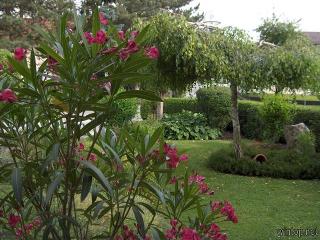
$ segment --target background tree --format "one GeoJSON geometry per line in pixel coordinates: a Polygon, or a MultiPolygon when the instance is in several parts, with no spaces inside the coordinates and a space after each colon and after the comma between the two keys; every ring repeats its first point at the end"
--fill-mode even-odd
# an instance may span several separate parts
{"type": "Polygon", "coordinates": [[[2,0],[0,3],[0,42],[1,48],[6,48],[11,49],[17,46],[29,47],[30,45],[34,45],[39,39],[39,35],[32,30],[35,25],[40,25],[47,29],[51,29],[54,27],[53,20],[58,16],[64,13],[72,10],[73,5],[73,1],[69,0],[2,0]]]}

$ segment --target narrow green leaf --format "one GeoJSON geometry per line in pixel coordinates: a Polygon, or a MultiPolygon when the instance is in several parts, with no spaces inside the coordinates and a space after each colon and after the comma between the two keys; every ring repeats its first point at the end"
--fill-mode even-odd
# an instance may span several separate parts
{"type": "Polygon", "coordinates": [[[91,188],[92,180],[92,176],[85,174],[84,174],[82,182],[81,200],[82,201],[84,201],[87,196],[89,193],[91,188]]]}
{"type": "Polygon", "coordinates": [[[14,195],[16,199],[16,201],[20,204],[22,204],[22,190],[23,192],[21,171],[19,168],[14,168],[12,171],[12,184],[14,195]]]}
{"type": "Polygon", "coordinates": [[[42,174],[50,164],[58,159],[59,155],[60,143],[56,143],[54,144],[53,144],[50,150],[44,163],[42,167],[42,174]]]}
{"type": "Polygon", "coordinates": [[[30,80],[31,78],[31,74],[29,70],[26,65],[27,64],[23,64],[23,62],[19,62],[14,59],[10,57],[8,59],[9,63],[13,66],[14,70],[24,77],[26,80],[30,80]]]}
{"type": "Polygon", "coordinates": [[[144,221],[142,215],[140,211],[141,211],[137,206],[133,206],[132,209],[136,220],[139,227],[138,229],[142,236],[143,237],[145,237],[146,232],[145,231],[145,226],[144,221]]]}
{"type": "Polygon", "coordinates": [[[56,177],[54,181],[49,185],[46,196],[45,201],[45,206],[46,208],[51,200],[54,193],[60,184],[64,176],[64,173],[63,172],[59,172],[56,177]]]}
{"type": "Polygon", "coordinates": [[[99,169],[91,163],[87,161],[81,161],[82,164],[87,168],[88,172],[90,172],[95,179],[99,181],[103,188],[107,190],[107,192],[111,195],[109,196],[113,196],[113,191],[111,186],[109,182],[100,169],[99,169]]]}

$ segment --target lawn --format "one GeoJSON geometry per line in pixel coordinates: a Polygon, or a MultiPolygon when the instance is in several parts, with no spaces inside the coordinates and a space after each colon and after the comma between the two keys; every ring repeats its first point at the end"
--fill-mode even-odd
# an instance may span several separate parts
{"type": "MultiPolygon", "coordinates": [[[[320,181],[291,180],[240,176],[218,173],[207,167],[206,160],[211,154],[230,142],[226,141],[173,141],[177,146],[179,150],[188,153],[189,157],[189,167],[194,170],[205,176],[208,183],[215,191],[215,195],[209,198],[222,200],[227,199],[231,201],[236,209],[240,222],[236,225],[227,224],[230,240],[256,240],[279,239],[277,236],[277,229],[286,227],[289,228],[318,228],[318,234],[320,234],[320,181]]],[[[297,239],[297,237],[282,237],[285,239],[297,239]]],[[[319,239],[314,237],[304,238],[302,237],[298,239],[319,239]]]]}

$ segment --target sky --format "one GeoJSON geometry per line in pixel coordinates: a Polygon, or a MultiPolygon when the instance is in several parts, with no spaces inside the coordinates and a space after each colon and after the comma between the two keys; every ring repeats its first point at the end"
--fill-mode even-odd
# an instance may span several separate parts
{"type": "Polygon", "coordinates": [[[212,20],[221,22],[221,26],[235,26],[246,30],[252,37],[257,38],[257,35],[254,30],[262,21],[263,18],[271,17],[273,12],[283,20],[300,20],[299,24],[301,31],[316,31],[320,32],[320,0],[244,0],[195,0],[190,4],[194,5],[200,2],[200,11],[205,12],[205,20],[212,20]]]}

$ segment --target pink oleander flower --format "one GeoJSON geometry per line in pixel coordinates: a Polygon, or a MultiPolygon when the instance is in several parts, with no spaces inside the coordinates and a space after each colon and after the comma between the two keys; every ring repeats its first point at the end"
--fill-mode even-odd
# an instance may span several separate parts
{"type": "Polygon", "coordinates": [[[220,213],[228,217],[226,218],[234,223],[238,223],[238,219],[235,213],[235,211],[233,207],[230,202],[226,201],[225,200],[224,206],[221,208],[220,213]]]}
{"type": "Polygon", "coordinates": [[[226,234],[219,232],[215,234],[212,239],[215,240],[227,240],[228,239],[226,234]]]}
{"type": "Polygon", "coordinates": [[[101,54],[111,54],[117,51],[119,49],[116,47],[112,47],[107,49],[106,49],[102,51],[101,50],[101,54]]]}
{"type": "Polygon", "coordinates": [[[170,225],[174,228],[176,228],[178,224],[178,220],[176,219],[171,219],[170,221],[170,225]]]}
{"type": "Polygon", "coordinates": [[[0,64],[0,71],[1,73],[4,69],[4,68],[3,64],[0,64]]]}
{"type": "Polygon", "coordinates": [[[8,89],[4,89],[0,94],[0,101],[5,102],[7,102],[12,103],[17,101],[17,97],[13,91],[11,89],[7,88],[8,89]]]}
{"type": "Polygon", "coordinates": [[[138,46],[134,40],[129,40],[125,49],[127,49],[127,50],[131,55],[131,53],[135,53],[135,52],[139,51],[139,47],[138,46]]]}
{"type": "Polygon", "coordinates": [[[99,12],[99,19],[101,24],[104,25],[108,25],[109,22],[107,18],[106,18],[104,13],[103,12],[99,12]]]}
{"type": "Polygon", "coordinates": [[[189,183],[195,183],[199,184],[205,180],[205,177],[197,174],[192,174],[194,175],[189,176],[189,183]]]}
{"type": "Polygon", "coordinates": [[[17,239],[21,239],[22,235],[23,237],[23,232],[22,228],[18,228],[15,232],[15,234],[17,238],[17,239]]]}
{"type": "Polygon", "coordinates": [[[188,158],[187,154],[182,154],[180,157],[180,161],[187,161],[188,159],[188,158]]]}
{"type": "Polygon", "coordinates": [[[222,203],[219,201],[215,201],[211,203],[211,210],[212,212],[216,212],[218,210],[222,207],[222,203]]]}
{"type": "Polygon", "coordinates": [[[21,221],[21,217],[18,215],[10,214],[8,219],[8,223],[10,227],[15,228],[17,224],[21,221]]]}
{"type": "Polygon", "coordinates": [[[88,32],[84,32],[84,35],[88,43],[91,44],[95,43],[96,40],[95,39],[92,34],[93,33],[88,32]]]}
{"type": "Polygon", "coordinates": [[[220,232],[220,228],[217,224],[213,223],[210,225],[210,227],[209,231],[212,233],[216,234],[216,233],[220,232]]]}
{"type": "Polygon", "coordinates": [[[178,180],[176,176],[174,176],[169,180],[169,184],[176,184],[178,180]]]}
{"type": "Polygon", "coordinates": [[[106,34],[103,30],[99,30],[96,34],[95,41],[97,44],[103,44],[105,43],[107,39],[106,34]]]}
{"type": "Polygon", "coordinates": [[[14,58],[19,61],[22,61],[26,56],[27,50],[23,48],[15,48],[14,53],[14,58]]]}
{"type": "Polygon", "coordinates": [[[94,153],[90,153],[89,158],[90,161],[92,162],[96,162],[97,161],[97,157],[94,153]]]}
{"type": "Polygon", "coordinates": [[[181,234],[181,239],[184,240],[201,240],[201,239],[196,230],[191,228],[186,228],[188,227],[184,228],[183,227],[181,234]]]}
{"type": "Polygon", "coordinates": [[[208,183],[202,182],[198,184],[199,189],[201,193],[208,193],[209,189],[208,185],[206,184],[208,183]]]}
{"type": "Polygon", "coordinates": [[[127,49],[124,48],[120,50],[119,54],[119,58],[123,61],[127,60],[128,59],[130,54],[129,53],[127,50],[127,49]]]}
{"type": "Polygon", "coordinates": [[[101,83],[100,87],[108,92],[109,95],[111,92],[112,85],[110,81],[107,82],[102,84],[101,83]]]}
{"type": "Polygon", "coordinates": [[[132,31],[131,33],[131,37],[134,39],[138,36],[139,32],[140,31],[132,31]]]}
{"type": "Polygon", "coordinates": [[[119,31],[118,34],[119,39],[123,41],[125,40],[125,32],[123,31],[119,31]]]}
{"type": "Polygon", "coordinates": [[[158,58],[160,54],[158,48],[153,46],[153,47],[146,48],[144,54],[151,59],[156,59],[158,58]]]}
{"type": "Polygon", "coordinates": [[[83,151],[85,147],[86,146],[82,143],[79,143],[78,149],[79,151],[83,151]]]}

